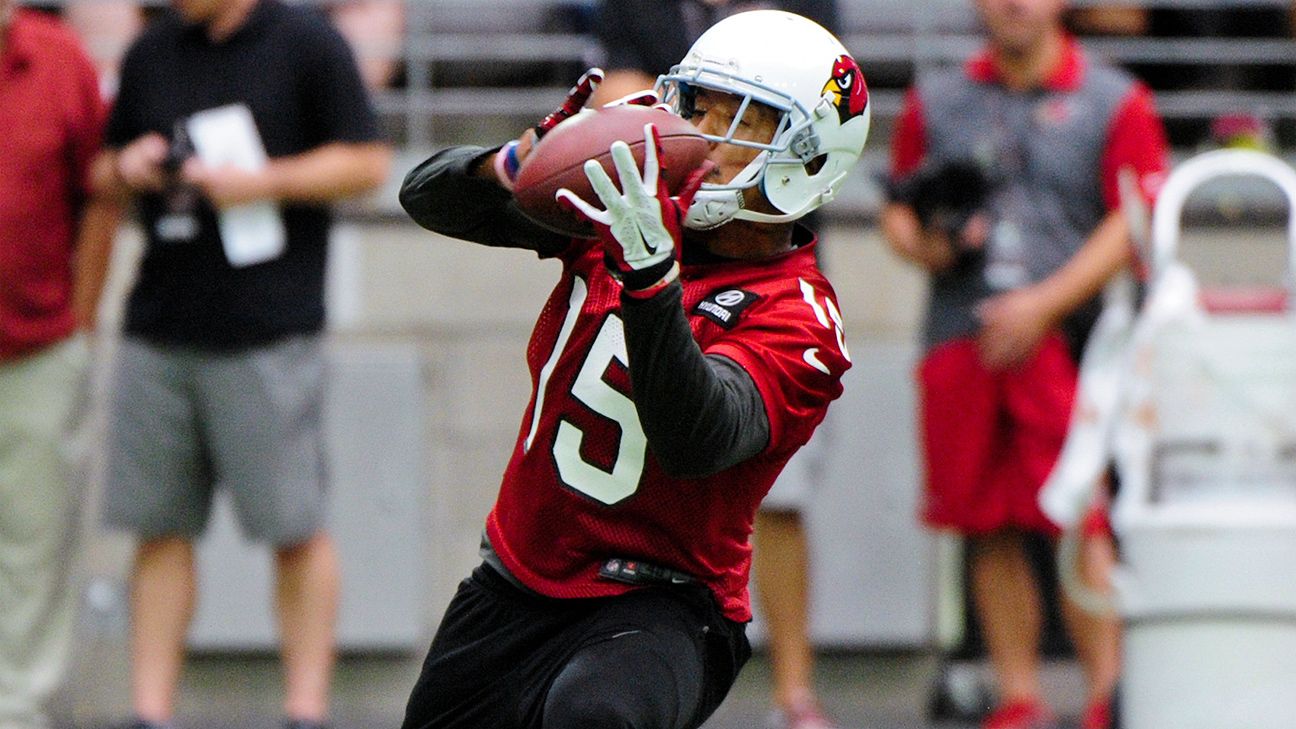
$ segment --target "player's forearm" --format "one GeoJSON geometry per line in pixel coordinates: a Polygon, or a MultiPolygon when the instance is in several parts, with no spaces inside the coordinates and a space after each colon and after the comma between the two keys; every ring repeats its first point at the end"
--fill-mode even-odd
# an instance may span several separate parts
{"type": "Polygon", "coordinates": [[[769,441],[769,423],[758,388],[743,369],[728,359],[704,356],[694,340],[681,304],[682,287],[677,282],[649,300],[622,296],[622,312],[630,374],[638,416],[655,458],[666,472],[679,477],[702,477],[726,469],[762,451],[769,441]]]}
{"type": "Polygon", "coordinates": [[[568,238],[546,230],[526,219],[512,202],[511,194],[490,177],[478,174],[483,160],[489,160],[495,151],[473,146],[457,146],[439,151],[410,171],[405,178],[399,193],[400,204],[410,217],[423,228],[455,238],[491,246],[525,248],[542,253],[554,253],[570,243],[568,238]]]}

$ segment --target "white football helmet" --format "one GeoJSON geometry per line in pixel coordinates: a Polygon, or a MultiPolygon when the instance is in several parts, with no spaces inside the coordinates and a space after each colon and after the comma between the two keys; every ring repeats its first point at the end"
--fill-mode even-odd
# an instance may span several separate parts
{"type": "Polygon", "coordinates": [[[841,42],[826,29],[802,16],[778,10],[756,10],[732,15],[715,24],[698,38],[682,62],[657,79],[657,89],[666,104],[688,118],[697,86],[742,97],[740,111],[725,135],[704,135],[710,141],[758,148],[762,152],[742,171],[725,184],[703,183],[690,208],[684,224],[693,229],[710,229],[735,219],[778,223],[798,219],[834,197],[863,150],[871,122],[867,88],[862,72],[841,42]],[[781,110],[783,117],[773,138],[767,145],[733,138],[743,114],[753,101],[781,110]],[[779,213],[771,214],[744,209],[743,190],[757,185],[779,213]]]}

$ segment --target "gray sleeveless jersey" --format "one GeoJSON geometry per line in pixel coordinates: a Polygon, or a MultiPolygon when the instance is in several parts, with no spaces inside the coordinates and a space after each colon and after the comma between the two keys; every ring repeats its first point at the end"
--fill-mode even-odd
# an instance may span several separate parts
{"type": "Polygon", "coordinates": [[[994,292],[1015,289],[1046,278],[1072,257],[1107,213],[1103,192],[1102,165],[1111,122],[1135,82],[1128,74],[1086,59],[1077,83],[1065,90],[1043,89],[1020,92],[971,78],[963,67],[947,69],[919,78],[916,87],[926,133],[925,165],[956,161],[976,161],[992,180],[988,206],[994,221],[984,265],[932,277],[924,340],[927,347],[977,331],[973,308],[978,301],[994,292]]]}

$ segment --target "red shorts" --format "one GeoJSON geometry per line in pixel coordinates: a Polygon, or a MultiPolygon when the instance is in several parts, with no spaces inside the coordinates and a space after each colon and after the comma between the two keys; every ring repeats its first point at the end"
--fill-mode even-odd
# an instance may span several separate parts
{"type": "Polygon", "coordinates": [[[1038,508],[1038,492],[1052,469],[1061,450],[1069,424],[1077,380],[1077,368],[1061,335],[1050,337],[1043,343],[1036,355],[1020,368],[991,373],[981,364],[975,339],[964,338],[938,345],[921,362],[918,373],[923,455],[926,463],[926,485],[922,516],[926,525],[974,534],[1012,527],[1056,536],[1058,529],[1038,508]]]}

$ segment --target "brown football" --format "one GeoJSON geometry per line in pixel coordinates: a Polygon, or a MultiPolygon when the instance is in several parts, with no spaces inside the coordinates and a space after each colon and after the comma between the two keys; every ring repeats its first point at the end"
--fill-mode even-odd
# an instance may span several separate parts
{"type": "Polygon", "coordinates": [[[582,218],[560,206],[553,197],[559,189],[566,188],[596,207],[603,208],[584,172],[583,165],[588,160],[597,159],[615,183],[619,181],[610,154],[610,144],[618,140],[628,143],[637,162],[642,166],[645,146],[644,125],[650,123],[656,125],[661,141],[659,163],[668,188],[672,193],[677,192],[689,175],[706,161],[709,144],[688,121],[666,110],[632,105],[620,105],[580,114],[565,121],[544,136],[524,162],[516,179],[513,194],[520,209],[531,219],[549,229],[576,237],[594,237],[592,226],[582,218]]]}

